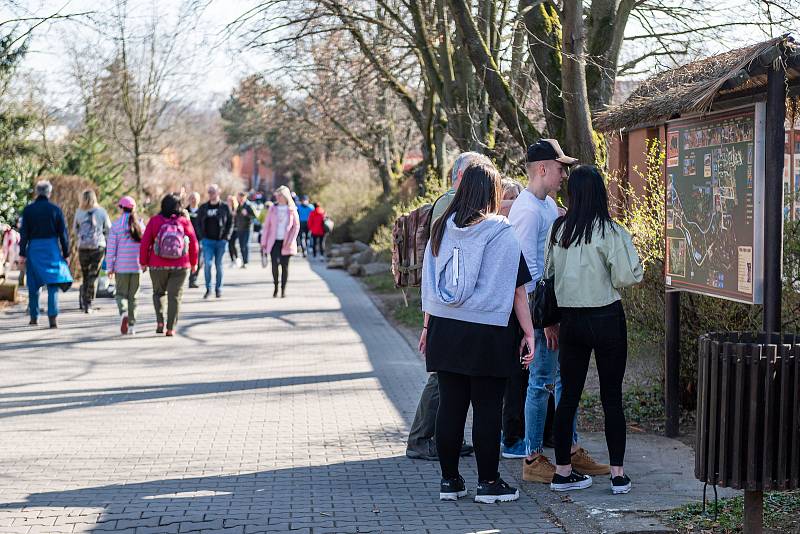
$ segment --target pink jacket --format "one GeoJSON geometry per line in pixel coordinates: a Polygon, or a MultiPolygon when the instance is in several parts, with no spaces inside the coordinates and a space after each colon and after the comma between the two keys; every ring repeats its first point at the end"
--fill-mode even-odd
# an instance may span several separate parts
{"type": "Polygon", "coordinates": [[[125,273],[141,273],[141,267],[139,263],[140,243],[134,241],[129,230],[129,220],[130,214],[124,213],[113,223],[109,233],[108,242],[106,253],[106,264],[108,272],[125,273]]]}
{"type": "MultiPolygon", "coordinates": [[[[285,256],[297,255],[297,237],[299,233],[299,217],[297,209],[290,208],[288,214],[289,215],[282,247],[281,254],[285,256]]],[[[270,207],[263,224],[261,243],[262,249],[269,253],[272,249],[277,238],[278,226],[278,209],[276,204],[270,207]]]]}

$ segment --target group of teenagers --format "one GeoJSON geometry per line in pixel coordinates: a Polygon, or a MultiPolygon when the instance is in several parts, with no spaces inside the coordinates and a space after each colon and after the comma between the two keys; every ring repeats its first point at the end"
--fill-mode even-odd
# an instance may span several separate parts
{"type": "MultiPolygon", "coordinates": [[[[157,333],[174,337],[185,285],[195,287],[201,261],[204,269],[206,291],[203,298],[211,298],[213,283],[215,296],[221,299],[223,284],[223,258],[235,224],[239,235],[244,267],[248,260],[251,225],[255,212],[242,192],[235,213],[220,199],[220,187],[213,183],[208,189],[208,202],[201,204],[199,193],[192,193],[185,207],[179,194],[169,193],[161,199],[159,212],[144,223],[138,212],[135,199],[125,195],[117,201],[119,214],[114,222],[98,203],[94,190],[82,191],[80,207],[76,212],[73,225],[81,270],[80,307],[86,313],[92,313],[98,277],[103,261],[109,278],[115,285],[115,296],[120,318],[119,328],[122,335],[136,334],[137,303],[142,273],[150,271],[157,333]]],[[[37,325],[40,313],[39,296],[42,288],[46,288],[48,296],[47,314],[50,328],[58,328],[58,291],[68,291],[73,282],[69,266],[70,252],[70,232],[61,208],[51,201],[52,184],[44,179],[35,185],[35,199],[22,210],[18,263],[27,276],[30,325],[37,325]]],[[[274,287],[273,297],[286,297],[289,258],[298,253],[298,237],[302,228],[298,206],[287,186],[275,189],[274,200],[265,210],[261,222],[259,241],[263,254],[270,255],[274,287]]],[[[309,204],[304,199],[299,207],[309,204]]]]}
{"type": "Polygon", "coordinates": [[[642,281],[643,268],[629,232],[611,218],[605,181],[599,169],[566,156],[556,140],[543,138],[528,148],[526,160],[527,188],[502,177],[490,160],[481,154],[466,152],[457,157],[451,172],[452,188],[433,205],[431,230],[422,265],[422,306],[425,319],[419,345],[429,372],[408,441],[407,456],[439,461],[441,469],[440,500],[455,500],[469,493],[459,470],[459,457],[475,453],[478,475],[474,501],[485,503],[512,501],[519,497],[519,491],[502,480],[498,470],[500,457],[522,459],[523,480],[548,483],[555,492],[590,488],[593,475],[610,475],[610,490],[615,494],[629,493],[632,482],[624,470],[626,427],[622,399],[622,386],[627,357],[626,319],[619,290],[642,281]],[[576,425],[578,408],[592,353],[596,358],[610,465],[598,463],[579,443],[576,425]],[[551,277],[561,322],[542,329],[534,328],[532,318],[536,284],[551,277]],[[554,434],[555,464],[544,454],[544,430],[550,396],[555,396],[554,434]],[[472,447],[463,440],[469,406],[473,408],[472,447]],[[567,179],[567,209],[559,207],[554,198],[567,179]]]}

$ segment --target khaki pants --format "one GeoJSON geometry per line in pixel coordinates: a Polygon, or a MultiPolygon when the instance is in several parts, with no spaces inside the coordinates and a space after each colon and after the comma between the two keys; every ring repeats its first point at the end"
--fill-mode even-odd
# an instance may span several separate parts
{"type": "Polygon", "coordinates": [[[153,301],[158,324],[166,324],[166,330],[173,330],[178,318],[180,303],[182,298],[183,288],[188,276],[189,268],[175,269],[151,269],[149,270],[153,288],[153,301]],[[165,294],[167,297],[167,319],[165,323],[163,311],[165,294]]]}
{"type": "Polygon", "coordinates": [[[115,273],[115,297],[118,307],[120,315],[127,314],[130,327],[134,325],[136,321],[135,317],[137,305],[137,300],[140,283],[140,273],[115,273]]]}

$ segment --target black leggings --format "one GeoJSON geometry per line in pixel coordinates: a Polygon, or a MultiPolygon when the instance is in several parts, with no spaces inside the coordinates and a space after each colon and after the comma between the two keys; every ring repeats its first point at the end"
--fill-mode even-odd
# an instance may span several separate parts
{"type": "Polygon", "coordinates": [[[554,426],[556,463],[560,465],[569,465],[572,440],[572,425],[583,389],[592,351],[594,351],[599,377],[602,404],[605,417],[605,433],[611,466],[623,466],[626,443],[626,425],[622,401],[622,385],[627,359],[627,331],[625,314],[621,302],[617,301],[610,305],[597,308],[561,308],[561,321],[559,338],[562,393],[556,411],[554,426]]]}
{"type": "Polygon", "coordinates": [[[273,282],[276,288],[278,286],[279,274],[279,264],[282,270],[280,274],[281,289],[285,289],[288,279],[288,267],[291,256],[281,254],[283,244],[283,240],[276,240],[270,252],[272,268],[273,282]]]}
{"type": "Polygon", "coordinates": [[[470,403],[473,409],[473,422],[472,437],[478,469],[479,481],[495,481],[498,475],[502,405],[506,382],[505,378],[466,375],[449,372],[438,372],[440,402],[436,420],[436,444],[443,478],[451,479],[459,475],[458,465],[463,441],[465,424],[470,403]]]}
{"type": "Polygon", "coordinates": [[[228,248],[229,254],[231,261],[235,261],[238,257],[238,252],[236,246],[238,239],[238,234],[235,229],[231,234],[231,235],[228,241],[228,248]]]}

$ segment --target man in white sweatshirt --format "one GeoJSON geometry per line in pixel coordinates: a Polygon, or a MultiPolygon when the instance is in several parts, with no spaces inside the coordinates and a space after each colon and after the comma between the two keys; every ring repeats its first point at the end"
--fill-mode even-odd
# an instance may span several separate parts
{"type": "MultiPolygon", "coordinates": [[[[531,302],[536,283],[543,277],[547,247],[546,240],[550,228],[557,217],[564,213],[563,208],[559,208],[552,196],[558,192],[567,176],[567,168],[578,160],[565,155],[558,142],[553,139],[541,139],[527,149],[526,169],[529,180],[527,188],[521,192],[510,210],[509,219],[514,229],[533,280],[526,287],[531,302]]],[[[561,392],[560,373],[558,361],[558,324],[547,328],[535,330],[535,349],[533,362],[531,366],[525,408],[525,444],[527,455],[523,460],[523,479],[527,481],[550,483],[556,468],[543,452],[543,437],[549,397],[553,393],[557,404],[561,392]]],[[[579,447],[577,432],[573,431],[572,464],[577,471],[586,474],[597,475],[610,473],[610,466],[597,463],[583,448],[579,447]]]]}

